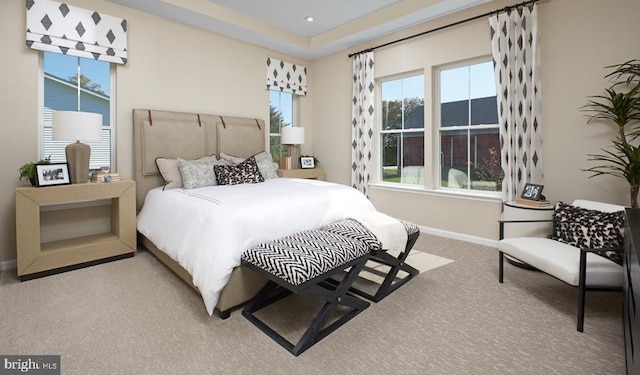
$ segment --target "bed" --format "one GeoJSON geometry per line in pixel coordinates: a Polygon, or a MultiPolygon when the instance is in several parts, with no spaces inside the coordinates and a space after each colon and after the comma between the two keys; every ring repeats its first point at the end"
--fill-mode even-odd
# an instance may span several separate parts
{"type": "Polygon", "coordinates": [[[193,160],[208,155],[228,154],[243,158],[265,151],[268,130],[261,119],[142,109],[135,109],[133,113],[134,149],[134,177],[136,181],[138,218],[139,242],[169,268],[200,293],[209,314],[217,310],[222,318],[228,317],[231,309],[248,301],[263,287],[267,280],[252,271],[239,266],[241,253],[246,247],[302,230],[315,228],[333,221],[346,218],[350,212],[364,212],[375,209],[363,195],[350,187],[320,181],[293,179],[269,179],[262,183],[227,186],[214,186],[195,189],[161,189],[164,183],[156,165],[156,158],[178,158],[193,160]],[[196,221],[187,223],[185,217],[199,217],[196,221]]]}

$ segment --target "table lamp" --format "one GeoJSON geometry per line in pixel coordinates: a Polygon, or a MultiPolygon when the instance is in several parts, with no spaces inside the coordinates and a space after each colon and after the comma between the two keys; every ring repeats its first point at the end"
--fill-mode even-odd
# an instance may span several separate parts
{"type": "Polygon", "coordinates": [[[288,126],[290,127],[283,127],[281,135],[281,144],[288,145],[288,153],[292,160],[292,168],[296,169],[299,168],[299,145],[304,143],[304,128],[298,127],[288,126]]]}
{"type": "Polygon", "coordinates": [[[53,140],[77,141],[66,146],[66,159],[69,166],[69,172],[72,184],[87,183],[89,176],[89,167],[91,148],[87,145],[80,142],[83,141],[100,141],[102,130],[102,114],[76,111],[55,111],[53,115],[53,140]]]}

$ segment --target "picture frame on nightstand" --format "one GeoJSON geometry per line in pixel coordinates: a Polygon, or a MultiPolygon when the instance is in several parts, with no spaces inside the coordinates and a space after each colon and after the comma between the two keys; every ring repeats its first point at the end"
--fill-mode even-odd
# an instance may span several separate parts
{"type": "Polygon", "coordinates": [[[300,160],[300,165],[302,169],[310,169],[315,168],[315,161],[313,157],[301,157],[300,160]]]}
{"type": "Polygon", "coordinates": [[[53,163],[49,164],[35,164],[36,178],[36,186],[41,187],[48,186],[67,185],[71,183],[68,166],[68,163],[53,163]]]}

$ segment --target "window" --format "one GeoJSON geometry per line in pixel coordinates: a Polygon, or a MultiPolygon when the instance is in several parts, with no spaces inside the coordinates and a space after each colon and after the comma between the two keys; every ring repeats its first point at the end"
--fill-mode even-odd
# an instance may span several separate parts
{"type": "Polygon", "coordinates": [[[114,147],[111,140],[115,139],[114,128],[111,123],[112,103],[112,80],[113,70],[109,62],[88,59],[48,52],[43,52],[43,108],[42,157],[51,156],[51,162],[66,162],[65,149],[69,141],[52,141],[52,126],[53,112],[57,110],[93,112],[101,114],[103,119],[102,139],[98,142],[86,142],[91,148],[90,170],[98,169],[102,166],[109,166],[115,170],[115,164],[112,159],[114,147]]]}
{"type": "Polygon", "coordinates": [[[424,117],[424,76],[421,74],[388,80],[381,82],[381,120],[380,125],[381,169],[382,181],[395,183],[414,184],[424,185],[424,117]]]}
{"type": "Polygon", "coordinates": [[[439,119],[440,161],[440,186],[450,188],[474,190],[500,191],[503,175],[501,164],[496,89],[492,60],[484,62],[444,68],[439,71],[439,88],[440,92],[439,119]]]}
{"type": "Polygon", "coordinates": [[[284,127],[293,125],[293,118],[294,94],[290,93],[273,90],[269,90],[270,121],[270,152],[273,158],[274,162],[280,164],[283,148],[280,142],[281,129],[284,127]]]}

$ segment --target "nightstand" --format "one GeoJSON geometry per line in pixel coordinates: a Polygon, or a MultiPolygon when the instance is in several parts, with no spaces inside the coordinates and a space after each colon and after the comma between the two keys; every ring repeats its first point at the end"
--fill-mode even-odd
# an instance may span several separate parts
{"type": "Polygon", "coordinates": [[[311,168],[309,169],[278,169],[277,173],[279,177],[294,178],[309,179],[313,179],[324,180],[324,171],[320,168],[311,168]]]}
{"type": "Polygon", "coordinates": [[[136,226],[135,181],[117,181],[106,183],[87,183],[46,187],[17,187],[16,192],[16,232],[17,274],[21,280],[29,279],[107,261],[133,256],[136,249],[136,226]],[[41,213],[43,208],[48,211],[69,210],[63,214],[80,224],[84,218],[76,216],[69,206],[75,204],[89,204],[93,201],[101,201],[110,200],[111,230],[107,232],[41,243],[41,213]]]}

